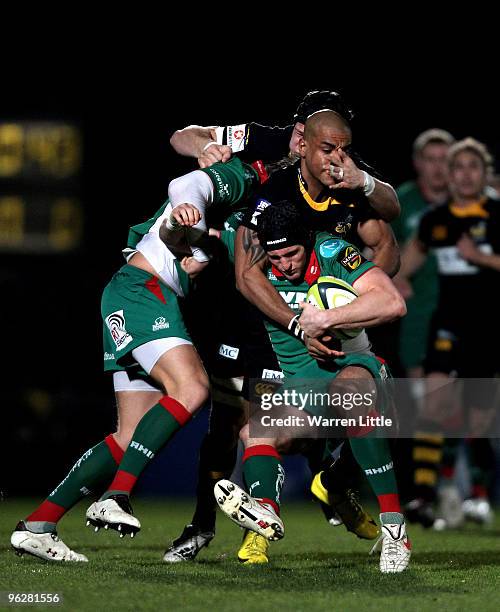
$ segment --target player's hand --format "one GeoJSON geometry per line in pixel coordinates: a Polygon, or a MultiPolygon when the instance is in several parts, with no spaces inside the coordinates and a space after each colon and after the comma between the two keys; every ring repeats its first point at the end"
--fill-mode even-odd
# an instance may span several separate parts
{"type": "Polygon", "coordinates": [[[203,262],[199,262],[192,256],[188,257],[184,257],[180,263],[182,269],[188,274],[190,278],[194,278],[208,265],[209,261],[203,262]]]}
{"type": "Polygon", "coordinates": [[[476,263],[481,255],[481,253],[474,242],[469,235],[464,233],[458,241],[457,244],[457,248],[461,256],[466,260],[472,263],[476,263]]]}
{"type": "Polygon", "coordinates": [[[187,203],[183,203],[178,205],[171,210],[170,218],[175,223],[181,226],[187,227],[191,227],[197,224],[201,219],[201,213],[196,207],[191,204],[187,203]]]}
{"type": "Polygon", "coordinates": [[[398,290],[405,301],[407,301],[413,297],[414,293],[413,288],[411,284],[407,278],[399,274],[395,275],[392,280],[395,286],[398,290]]]}
{"type": "Polygon", "coordinates": [[[316,338],[326,333],[328,328],[331,323],[326,320],[328,316],[328,311],[322,310],[307,302],[302,302],[298,304],[302,309],[302,313],[299,320],[300,326],[304,333],[312,338],[316,338]]]}
{"type": "Polygon", "coordinates": [[[352,190],[356,189],[363,188],[364,184],[365,176],[362,170],[359,169],[349,155],[340,148],[334,152],[334,156],[330,164],[330,173],[336,183],[330,188],[335,189],[343,188],[352,190]]]}
{"type": "Polygon", "coordinates": [[[341,357],[345,355],[343,352],[330,348],[334,342],[337,346],[337,343],[331,336],[325,336],[321,337],[321,340],[317,338],[311,338],[310,336],[304,335],[304,343],[311,357],[321,362],[324,362],[341,357]]]}
{"type": "Polygon", "coordinates": [[[205,168],[210,166],[218,162],[227,162],[231,158],[232,154],[232,148],[226,145],[219,145],[215,143],[204,149],[198,158],[198,163],[200,168],[205,168]]]}

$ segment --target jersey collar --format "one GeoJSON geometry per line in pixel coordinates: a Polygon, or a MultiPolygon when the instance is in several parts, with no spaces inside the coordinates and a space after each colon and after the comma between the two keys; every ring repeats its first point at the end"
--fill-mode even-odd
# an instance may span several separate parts
{"type": "MultiPolygon", "coordinates": [[[[320,267],[316,253],[314,249],[313,249],[309,258],[304,276],[304,280],[309,286],[317,280],[321,275],[320,267]]],[[[278,270],[273,264],[272,266],[272,272],[276,278],[286,278],[278,270]]]]}
{"type": "Polygon", "coordinates": [[[484,205],[488,199],[485,195],[480,200],[471,203],[465,206],[459,206],[452,201],[449,206],[449,208],[453,215],[460,218],[469,217],[474,217],[489,218],[489,213],[484,209],[484,205]]]}
{"type": "Polygon", "coordinates": [[[320,202],[315,201],[310,195],[307,190],[307,185],[302,175],[300,168],[298,168],[298,173],[297,177],[298,181],[299,189],[304,199],[310,207],[317,211],[324,211],[328,209],[330,205],[340,204],[340,202],[331,196],[324,201],[320,202]]]}

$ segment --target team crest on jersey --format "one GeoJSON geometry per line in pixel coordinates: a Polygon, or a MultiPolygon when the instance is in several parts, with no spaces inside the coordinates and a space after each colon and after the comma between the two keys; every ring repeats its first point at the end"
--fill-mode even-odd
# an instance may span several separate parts
{"type": "Polygon", "coordinates": [[[432,239],[434,240],[441,241],[446,239],[448,235],[448,230],[446,226],[442,225],[437,225],[432,228],[432,239]]]}
{"type": "Polygon", "coordinates": [[[350,246],[345,249],[343,256],[340,263],[343,267],[349,271],[353,271],[357,269],[361,265],[362,261],[362,257],[358,250],[351,246],[350,246]]]}
{"type": "Polygon", "coordinates": [[[352,226],[351,222],[347,221],[340,221],[342,222],[338,222],[335,228],[335,232],[343,236],[344,236],[350,231],[352,226]]]}
{"type": "Polygon", "coordinates": [[[331,239],[324,242],[320,245],[320,255],[326,258],[331,258],[335,256],[341,249],[344,243],[341,240],[331,239]]]}
{"type": "Polygon", "coordinates": [[[126,347],[134,338],[126,331],[125,324],[125,318],[122,309],[107,316],[105,322],[110,332],[110,334],[116,346],[116,350],[119,351],[126,347]]]}

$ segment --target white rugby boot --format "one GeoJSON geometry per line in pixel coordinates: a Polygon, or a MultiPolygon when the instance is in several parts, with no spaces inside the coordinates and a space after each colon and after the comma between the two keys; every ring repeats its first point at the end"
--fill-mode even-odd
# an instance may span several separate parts
{"type": "Polygon", "coordinates": [[[214,494],[220,508],[230,519],[243,528],[253,531],[271,541],[283,538],[284,534],[284,525],[282,521],[275,511],[252,497],[237,485],[228,480],[223,479],[218,481],[214,488],[214,494]]]}
{"type": "Polygon", "coordinates": [[[134,515],[127,495],[113,495],[106,499],[94,502],[88,509],[86,513],[87,522],[87,526],[93,526],[96,532],[101,528],[107,529],[110,528],[119,532],[121,538],[129,534],[132,538],[142,528],[139,521],[134,515]]]}
{"type": "Polygon", "coordinates": [[[11,544],[17,555],[21,556],[26,553],[48,561],[84,562],[88,562],[88,558],[84,555],[76,552],[72,550],[59,538],[55,532],[36,533],[29,530],[24,521],[20,521],[11,536],[11,544]]]}
{"type": "Polygon", "coordinates": [[[380,542],[382,546],[379,566],[382,573],[399,573],[405,570],[408,566],[411,554],[411,544],[406,532],[406,527],[404,521],[402,524],[388,523],[382,523],[381,530],[381,535],[379,539],[373,547],[370,553],[371,555],[375,550],[380,542]]]}

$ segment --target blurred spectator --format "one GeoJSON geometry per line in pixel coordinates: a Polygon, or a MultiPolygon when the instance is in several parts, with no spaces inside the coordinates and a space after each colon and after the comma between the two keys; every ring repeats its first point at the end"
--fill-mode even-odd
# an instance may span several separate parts
{"type": "MultiPolygon", "coordinates": [[[[427,210],[448,201],[448,179],[447,156],[448,147],[455,141],[450,133],[440,129],[429,129],[419,135],[413,143],[413,161],[416,173],[416,179],[404,183],[397,190],[401,206],[401,215],[392,224],[395,235],[401,249],[417,229],[422,216],[427,210]]],[[[431,253],[425,263],[411,279],[411,296],[406,290],[403,294],[407,302],[407,315],[400,323],[399,353],[402,365],[408,377],[422,378],[423,374],[422,364],[424,360],[429,324],[437,303],[438,295],[438,283],[435,257],[431,253]]],[[[396,277],[395,282],[399,289],[403,290],[396,277]]]]}
{"type": "MultiPolygon", "coordinates": [[[[439,301],[431,323],[425,366],[428,381],[442,386],[442,390],[428,393],[425,404],[419,415],[419,434],[413,449],[415,497],[407,507],[407,516],[427,526],[433,523],[431,504],[434,500],[438,468],[442,458],[443,439],[442,435],[444,418],[458,402],[455,390],[445,383],[450,377],[492,379],[498,371],[495,339],[498,335],[496,328],[490,325],[488,333],[477,333],[477,321],[494,321],[497,305],[494,299],[480,300],[498,280],[500,266],[500,225],[498,202],[485,195],[492,159],[485,146],[472,138],[467,138],[449,147],[448,156],[451,200],[448,204],[429,210],[421,219],[417,235],[408,242],[402,255],[400,286],[408,294],[412,293],[409,281],[426,260],[428,252],[434,252],[437,258],[439,277],[439,301]]],[[[477,438],[492,434],[488,424],[494,416],[496,386],[492,380],[485,380],[472,387],[465,380],[461,399],[465,409],[464,426],[474,427],[474,422],[483,424],[474,434],[477,438]]],[[[456,495],[450,490],[449,505],[457,508],[456,495]]]]}

